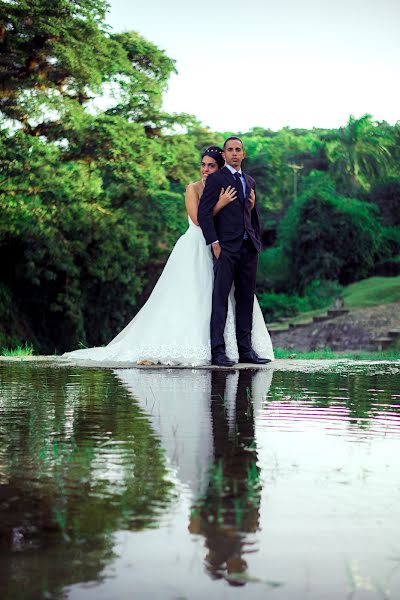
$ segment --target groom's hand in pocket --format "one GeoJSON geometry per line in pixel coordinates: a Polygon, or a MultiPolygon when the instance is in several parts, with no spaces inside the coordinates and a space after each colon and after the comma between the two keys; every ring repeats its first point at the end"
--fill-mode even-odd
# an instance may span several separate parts
{"type": "Polygon", "coordinates": [[[215,258],[218,260],[221,252],[221,247],[218,241],[212,243],[212,250],[215,258]]]}

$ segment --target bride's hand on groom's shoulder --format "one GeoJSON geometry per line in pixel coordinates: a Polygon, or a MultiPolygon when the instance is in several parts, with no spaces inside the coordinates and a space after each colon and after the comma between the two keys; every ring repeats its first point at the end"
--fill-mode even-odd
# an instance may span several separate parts
{"type": "Polygon", "coordinates": [[[221,189],[219,197],[219,203],[220,201],[223,206],[227,205],[236,199],[237,194],[236,189],[232,186],[228,186],[226,189],[222,188],[221,189]]]}

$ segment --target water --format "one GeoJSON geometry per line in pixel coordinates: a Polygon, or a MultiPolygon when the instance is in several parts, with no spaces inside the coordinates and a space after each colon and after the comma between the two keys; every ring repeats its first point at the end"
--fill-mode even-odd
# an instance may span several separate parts
{"type": "Polygon", "coordinates": [[[290,371],[129,370],[109,370],[2,363],[0,367],[0,598],[5,599],[124,600],[134,598],[195,598],[359,599],[400,597],[400,368],[397,364],[351,365],[305,371],[297,365],[290,371]]]}

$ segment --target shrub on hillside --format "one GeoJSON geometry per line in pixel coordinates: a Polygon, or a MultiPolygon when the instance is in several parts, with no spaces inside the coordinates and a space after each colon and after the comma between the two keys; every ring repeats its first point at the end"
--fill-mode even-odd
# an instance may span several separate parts
{"type": "Polygon", "coordinates": [[[336,195],[326,176],[319,183],[315,177],[312,182],[299,198],[291,205],[280,224],[278,232],[278,243],[284,250],[289,260],[289,275],[291,288],[302,292],[313,279],[338,281],[342,286],[368,276],[373,270],[376,260],[384,256],[385,242],[384,231],[377,215],[377,208],[370,204],[356,199],[336,195]]]}
{"type": "Polygon", "coordinates": [[[278,246],[268,248],[260,253],[257,274],[257,286],[258,290],[263,291],[272,290],[281,292],[286,290],[287,284],[289,277],[289,260],[283,249],[278,246]]]}
{"type": "Polygon", "coordinates": [[[281,318],[294,316],[301,312],[304,312],[310,309],[308,299],[302,298],[296,294],[290,295],[279,293],[273,293],[262,292],[259,297],[259,303],[265,320],[271,322],[281,318]]]}
{"type": "Polygon", "coordinates": [[[343,288],[336,281],[322,280],[314,280],[304,289],[304,295],[308,300],[310,308],[315,309],[330,307],[336,298],[341,295],[343,288]]]}
{"type": "Polygon", "coordinates": [[[337,296],[341,293],[342,289],[336,282],[313,280],[307,287],[303,296],[297,294],[271,293],[264,292],[259,295],[259,303],[265,319],[268,321],[274,321],[281,318],[297,316],[300,313],[323,308],[328,308],[333,302],[337,296]]]}

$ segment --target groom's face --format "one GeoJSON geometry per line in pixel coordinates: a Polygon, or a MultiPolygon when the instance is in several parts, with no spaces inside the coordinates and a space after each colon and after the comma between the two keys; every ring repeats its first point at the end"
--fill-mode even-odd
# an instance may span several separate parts
{"type": "Polygon", "coordinates": [[[241,141],[236,139],[228,141],[225,146],[223,154],[223,157],[226,163],[231,166],[237,170],[239,170],[242,162],[245,156],[245,153],[241,141]]]}

